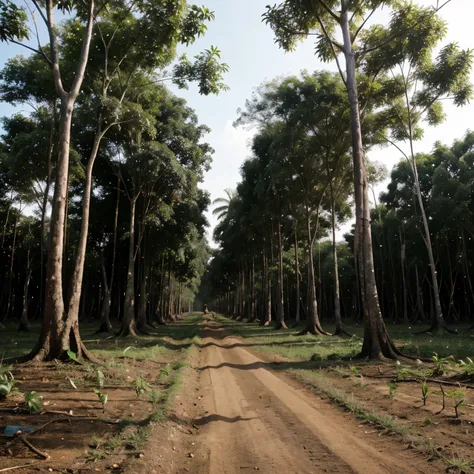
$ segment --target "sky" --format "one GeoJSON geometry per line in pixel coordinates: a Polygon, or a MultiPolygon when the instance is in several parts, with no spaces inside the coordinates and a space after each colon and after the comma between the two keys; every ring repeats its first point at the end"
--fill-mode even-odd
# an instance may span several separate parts
{"type": "MultiPolygon", "coordinates": [[[[186,92],[170,86],[174,93],[187,99],[190,106],[196,110],[200,122],[209,126],[212,131],[205,139],[215,150],[212,168],[206,175],[202,187],[210,192],[212,200],[225,196],[224,189],[235,189],[240,178],[239,170],[243,162],[249,155],[249,144],[254,131],[234,128],[232,124],[237,117],[237,108],[244,107],[246,99],[250,98],[253,90],[264,81],[280,76],[299,74],[303,70],[313,71],[322,69],[336,71],[335,64],[322,64],[315,55],[313,40],[308,40],[301,44],[295,52],[285,53],[274,44],[273,31],[260,20],[269,0],[202,0],[195,3],[202,3],[215,13],[215,21],[210,23],[206,35],[196,41],[194,45],[181,51],[193,56],[213,45],[220,49],[223,61],[231,68],[224,80],[231,89],[216,96],[200,96],[196,88],[192,86],[186,92]]],[[[445,101],[447,120],[436,128],[426,128],[424,139],[416,143],[415,152],[429,152],[437,140],[447,144],[460,137],[470,128],[474,128],[474,103],[459,109],[445,101]]],[[[454,41],[464,48],[474,47],[474,37],[472,33],[472,19],[474,11],[474,2],[470,0],[453,0],[441,11],[441,15],[448,23],[449,30],[445,43],[454,41]]],[[[399,161],[400,153],[393,148],[385,148],[371,151],[370,158],[386,165],[389,170],[399,161]]],[[[8,58],[26,51],[21,46],[0,44],[0,69],[8,58]]],[[[11,115],[16,109],[0,102],[0,117],[11,115]]],[[[386,24],[388,20],[387,14],[383,12],[373,16],[373,21],[386,24]]],[[[210,240],[216,221],[210,208],[208,218],[211,225],[208,234],[210,240]]],[[[347,223],[339,230],[339,237],[350,228],[351,223],[347,223]]],[[[420,0],[420,4],[435,5],[437,0],[420,0]]],[[[387,181],[377,186],[377,194],[387,186],[387,181]]]]}

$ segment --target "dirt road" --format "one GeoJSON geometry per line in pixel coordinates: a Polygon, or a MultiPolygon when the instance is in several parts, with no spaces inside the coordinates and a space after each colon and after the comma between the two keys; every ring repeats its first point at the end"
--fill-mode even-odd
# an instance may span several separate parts
{"type": "Polygon", "coordinates": [[[164,469],[150,472],[184,472],[220,474],[242,473],[253,471],[268,473],[359,473],[370,474],[387,473],[400,474],[442,472],[417,453],[391,438],[366,425],[358,425],[350,414],[345,414],[328,402],[319,398],[280,373],[276,374],[271,371],[271,365],[249,352],[238,338],[227,337],[217,323],[211,322],[206,324],[199,354],[187,379],[176,415],[182,419],[187,417],[194,430],[193,434],[180,444],[178,435],[172,439],[182,453],[186,461],[169,465],[164,469]]]}

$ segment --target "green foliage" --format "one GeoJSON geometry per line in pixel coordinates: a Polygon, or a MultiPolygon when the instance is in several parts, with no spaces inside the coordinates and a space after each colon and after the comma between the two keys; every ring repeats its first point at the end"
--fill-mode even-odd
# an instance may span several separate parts
{"type": "Polygon", "coordinates": [[[99,369],[97,369],[97,385],[100,389],[103,387],[105,379],[105,376],[103,372],[99,369]]]}
{"type": "Polygon", "coordinates": [[[0,399],[6,398],[16,391],[17,391],[17,382],[14,378],[13,374],[9,370],[8,372],[0,373],[0,399]]]}
{"type": "Polygon", "coordinates": [[[101,390],[94,388],[93,391],[97,396],[99,401],[102,406],[102,407],[105,412],[105,407],[108,401],[108,395],[105,393],[101,392],[101,390]]]}
{"type": "Polygon", "coordinates": [[[24,395],[25,404],[26,408],[31,412],[29,413],[41,413],[43,406],[42,397],[36,392],[25,392],[24,395]]]}
{"type": "Polygon", "coordinates": [[[152,390],[150,385],[146,380],[146,379],[141,376],[137,376],[132,383],[133,386],[138,400],[144,393],[148,393],[152,390]]]}
{"type": "Polygon", "coordinates": [[[20,41],[25,39],[29,39],[29,29],[27,25],[27,21],[28,19],[25,10],[9,0],[0,0],[0,41],[3,42],[20,41]]]}
{"type": "Polygon", "coordinates": [[[429,392],[429,388],[427,383],[428,382],[424,381],[421,387],[422,398],[423,404],[425,407],[429,392]]]}
{"type": "Polygon", "coordinates": [[[154,406],[158,405],[160,403],[164,400],[165,396],[161,391],[152,389],[153,390],[148,391],[149,402],[154,406]]]}
{"type": "Polygon", "coordinates": [[[455,414],[456,418],[459,418],[460,413],[459,412],[459,408],[463,406],[465,406],[465,390],[461,388],[447,392],[446,393],[446,397],[454,400],[454,406],[455,414]]]}
{"type": "Polygon", "coordinates": [[[78,362],[78,359],[76,354],[72,351],[68,350],[67,353],[68,357],[71,361],[78,362]]]}
{"type": "Polygon", "coordinates": [[[395,397],[397,389],[398,389],[399,385],[399,384],[392,382],[390,382],[389,385],[389,391],[388,395],[390,399],[393,399],[395,397]]]}
{"type": "Polygon", "coordinates": [[[173,368],[169,365],[165,365],[164,367],[160,368],[159,376],[159,380],[164,380],[170,376],[172,372],[173,368]]]}

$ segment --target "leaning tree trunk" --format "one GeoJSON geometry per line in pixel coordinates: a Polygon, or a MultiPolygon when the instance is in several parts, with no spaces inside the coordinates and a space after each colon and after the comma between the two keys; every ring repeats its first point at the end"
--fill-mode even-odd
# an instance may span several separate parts
{"type": "Polygon", "coordinates": [[[23,293],[23,307],[18,329],[19,332],[29,332],[30,326],[28,316],[28,300],[29,286],[31,278],[31,269],[30,248],[28,248],[27,253],[26,263],[27,265],[25,271],[25,277],[23,293]]]}
{"type": "Polygon", "coordinates": [[[124,305],[124,312],[120,331],[119,331],[118,335],[124,337],[130,335],[136,336],[135,327],[135,281],[134,277],[135,269],[135,219],[136,197],[130,197],[130,217],[129,240],[129,251],[127,275],[125,296],[124,305]]]}
{"type": "Polygon", "coordinates": [[[351,128],[353,155],[356,226],[356,246],[355,251],[358,256],[358,273],[364,319],[364,341],[360,356],[372,359],[396,358],[400,353],[389,336],[380,309],[375,277],[370,219],[370,212],[368,194],[368,186],[363,145],[356,74],[355,54],[353,50],[349,22],[348,11],[343,3],[340,21],[343,36],[344,52],[346,63],[346,85],[348,93],[351,121],[351,128]]]}
{"type": "MultiPolygon", "coordinates": [[[[79,313],[82,289],[85,259],[86,255],[89,221],[92,187],[92,176],[93,168],[98,151],[102,134],[100,124],[95,135],[91,152],[86,168],[85,181],[83,195],[81,227],[76,257],[71,283],[70,293],[67,310],[67,319],[63,336],[64,339],[69,338],[70,330],[74,327],[78,327],[79,323],[79,313]]],[[[62,344],[66,344],[65,340],[62,344]]]]}
{"type": "Polygon", "coordinates": [[[422,332],[437,332],[443,329],[449,332],[454,332],[447,329],[442,310],[438,280],[429,226],[427,217],[421,193],[418,173],[414,155],[412,150],[412,169],[414,177],[416,192],[422,218],[424,235],[424,239],[428,255],[434,303],[434,309],[430,328],[422,332]]]}

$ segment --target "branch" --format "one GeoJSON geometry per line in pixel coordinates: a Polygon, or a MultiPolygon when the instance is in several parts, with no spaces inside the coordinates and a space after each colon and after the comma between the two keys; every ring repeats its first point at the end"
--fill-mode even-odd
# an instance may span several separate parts
{"type": "Polygon", "coordinates": [[[356,43],[355,42],[360,32],[363,28],[374,13],[376,10],[376,8],[374,8],[368,16],[367,16],[359,27],[356,31],[353,38],[352,39],[352,43],[356,43]]]}
{"type": "Polygon", "coordinates": [[[319,16],[318,14],[316,17],[318,22],[320,25],[326,38],[327,38],[330,43],[332,52],[336,62],[339,73],[344,84],[347,89],[347,83],[340,64],[338,57],[334,48],[334,46],[333,42],[328,33],[322,21],[319,16]]]}
{"type": "Polygon", "coordinates": [[[43,20],[46,26],[48,27],[48,22],[46,17],[42,11],[37,1],[38,0],[32,0],[32,2],[35,6],[43,20]]]}
{"type": "Polygon", "coordinates": [[[10,42],[16,44],[25,48],[37,54],[42,55],[41,51],[40,51],[25,44],[21,42],[19,42],[15,40],[10,40],[10,42]]]}
{"type": "MultiPolygon", "coordinates": [[[[331,17],[338,23],[340,23],[340,17],[335,14],[327,5],[324,0],[318,0],[318,1],[331,17]]],[[[318,15],[317,15],[318,17],[320,16],[318,15]]]]}

